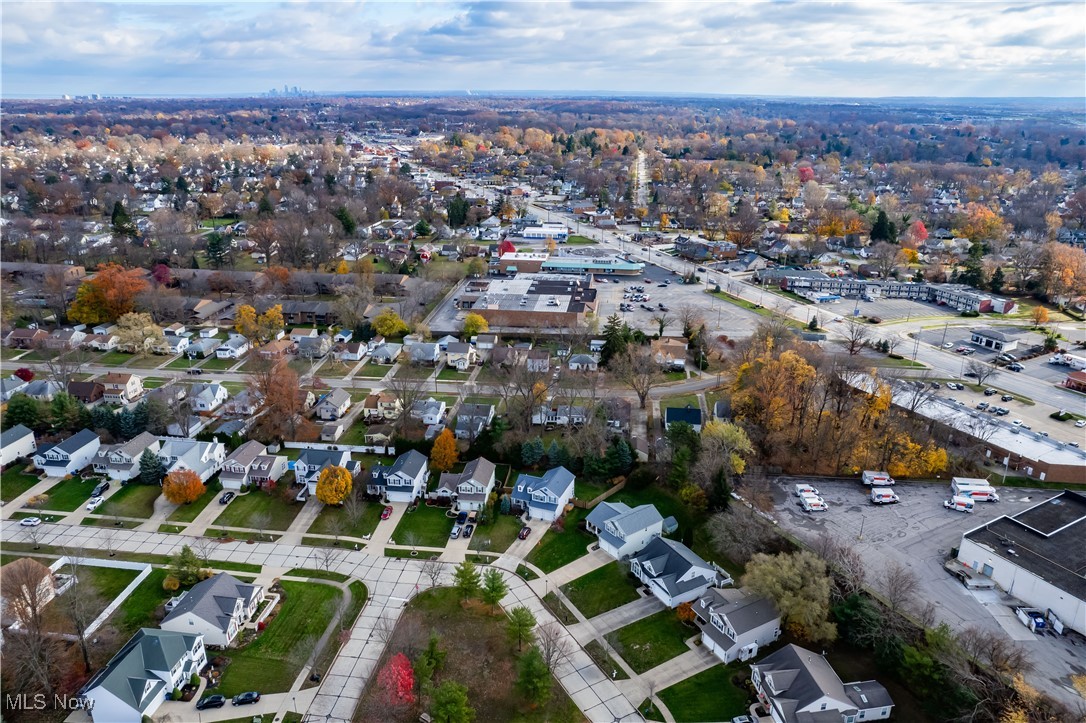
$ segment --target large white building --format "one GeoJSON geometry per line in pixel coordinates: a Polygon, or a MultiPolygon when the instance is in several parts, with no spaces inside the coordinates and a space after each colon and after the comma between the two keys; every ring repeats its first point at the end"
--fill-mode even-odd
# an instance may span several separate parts
{"type": "Polygon", "coordinates": [[[958,560],[991,580],[1006,592],[1030,606],[1055,614],[1065,626],[1086,635],[1086,495],[1072,491],[1065,491],[1016,514],[1002,516],[964,533],[959,547],[958,560]]]}

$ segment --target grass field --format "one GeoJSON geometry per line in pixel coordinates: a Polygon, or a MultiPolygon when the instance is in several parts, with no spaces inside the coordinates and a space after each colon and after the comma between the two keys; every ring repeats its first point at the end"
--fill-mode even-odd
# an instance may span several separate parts
{"type": "Polygon", "coordinates": [[[50,510],[73,511],[85,503],[90,497],[95,485],[92,481],[84,481],[78,477],[74,477],[68,480],[59,482],[47,491],[48,501],[40,507],[50,510]]]}
{"type": "Polygon", "coordinates": [[[171,369],[186,370],[190,368],[201,368],[206,360],[204,359],[190,359],[186,357],[180,357],[166,365],[166,369],[171,369]]]}
{"type": "Polygon", "coordinates": [[[256,640],[242,648],[227,651],[230,662],[223,674],[221,684],[215,692],[229,697],[248,690],[259,690],[263,694],[287,692],[334,615],[336,603],[343,594],[339,589],[330,585],[285,581],[281,581],[285,597],[276,616],[256,640]]]}
{"type": "Polygon", "coordinates": [[[195,501],[191,503],[178,506],[166,519],[177,522],[192,522],[218,494],[222,490],[221,485],[216,478],[209,484],[203,495],[195,501]]]}
{"type": "Polygon", "coordinates": [[[584,236],[574,234],[569,236],[566,245],[598,245],[598,241],[592,239],[584,236]]]}
{"type": "Polygon", "coordinates": [[[421,365],[416,365],[409,363],[403,363],[395,374],[395,378],[402,379],[427,379],[433,374],[434,368],[429,366],[421,365]]]}
{"type": "Polygon", "coordinates": [[[688,678],[662,691],[658,695],[676,720],[692,723],[726,720],[746,713],[751,699],[745,690],[736,686],[732,681],[733,677],[749,673],[749,669],[744,670],[745,666],[737,663],[730,666],[717,665],[688,678]]]}
{"type": "Polygon", "coordinates": [[[144,356],[133,356],[130,361],[126,366],[130,368],[139,368],[143,369],[156,368],[165,363],[172,355],[158,355],[152,354],[144,356]]]}
{"type": "Polygon", "coordinates": [[[354,377],[375,378],[381,378],[385,376],[391,368],[391,365],[386,365],[374,364],[370,362],[366,362],[362,367],[355,372],[354,377]]]}
{"type": "Polygon", "coordinates": [[[416,537],[414,544],[426,547],[443,547],[446,543],[454,522],[445,516],[445,509],[420,505],[414,512],[405,514],[396,528],[392,536],[396,543],[402,545],[410,544],[408,535],[413,533],[416,537]]]}
{"type": "Polygon", "coordinates": [[[99,359],[98,363],[102,365],[111,365],[116,366],[125,365],[134,358],[134,355],[127,353],[115,351],[111,351],[106,353],[99,359]]]}
{"type": "Polygon", "coordinates": [[[137,587],[121,607],[111,616],[111,620],[122,634],[130,635],[142,627],[157,627],[158,619],[155,614],[156,610],[171,597],[171,593],[164,591],[162,585],[168,573],[165,569],[155,568],[137,587]]]}
{"type": "Polygon", "coordinates": [[[664,610],[655,614],[608,634],[605,638],[635,672],[643,673],[689,650],[684,641],[696,634],[696,630],[687,627],[679,622],[673,610],[664,610]]]}
{"type": "Polygon", "coordinates": [[[176,534],[180,533],[185,529],[185,525],[165,524],[160,524],[158,531],[163,533],[176,534]]]}
{"type": "Polygon", "coordinates": [[[81,526],[107,527],[118,529],[133,529],[142,523],[136,520],[115,520],[111,518],[103,517],[88,516],[80,521],[81,526]]]}
{"type": "Polygon", "coordinates": [[[216,519],[214,525],[228,527],[252,528],[259,521],[261,529],[286,530],[302,508],[301,504],[284,502],[279,496],[259,491],[255,491],[234,498],[216,519]],[[259,519],[264,515],[268,516],[266,521],[259,519]]]}
{"type": "Polygon", "coordinates": [[[203,369],[208,370],[226,370],[242,362],[240,361],[242,360],[226,358],[228,359],[221,359],[217,357],[211,357],[202,366],[203,369]]]}
{"type": "Polygon", "coordinates": [[[638,599],[635,585],[618,563],[614,561],[562,586],[561,590],[585,617],[592,618],[602,613],[638,599]]]}
{"type": "Polygon", "coordinates": [[[154,503],[162,491],[158,485],[126,484],[113,494],[96,510],[96,514],[147,519],[151,517],[154,511],[154,503]]]}
{"type": "Polygon", "coordinates": [[[13,467],[5,471],[0,474],[0,500],[6,503],[11,501],[31,488],[40,482],[39,478],[34,475],[24,473],[13,467]]]}
{"type": "Polygon", "coordinates": [[[587,516],[588,510],[576,508],[566,515],[565,531],[560,533],[549,530],[540,544],[534,548],[525,559],[546,572],[551,572],[587,554],[587,547],[595,538],[577,529],[578,523],[587,516]]]}
{"type": "Polygon", "coordinates": [[[604,482],[591,482],[578,477],[575,482],[574,496],[579,500],[590,501],[606,491],[610,487],[604,482]]]}
{"type": "Polygon", "coordinates": [[[660,406],[662,410],[668,408],[684,408],[688,405],[695,409],[700,409],[699,401],[696,394],[689,394],[664,398],[660,400],[660,406]]]}
{"type": "Polygon", "coordinates": [[[517,516],[496,514],[492,523],[485,525],[476,526],[468,549],[502,553],[506,551],[511,544],[516,539],[522,524],[517,516]]]}
{"type": "MultiPolygon", "coordinates": [[[[352,525],[342,507],[325,505],[307,532],[311,534],[319,534],[332,535],[336,534],[335,527],[337,523],[341,526],[339,534],[343,536],[360,538],[372,534],[380,520],[383,505],[376,503],[367,503],[360,518],[356,524],[352,525]]],[[[321,544],[327,544],[326,540],[321,544]]]]}

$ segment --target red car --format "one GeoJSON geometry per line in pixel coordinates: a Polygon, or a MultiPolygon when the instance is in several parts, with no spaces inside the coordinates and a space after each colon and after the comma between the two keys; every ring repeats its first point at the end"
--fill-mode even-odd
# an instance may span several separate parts
{"type": "Polygon", "coordinates": [[[386,506],[382,512],[381,516],[381,520],[387,520],[392,516],[393,512],[393,508],[390,506],[386,506]]]}
{"type": "Polygon", "coordinates": [[[523,526],[518,535],[518,539],[522,540],[526,539],[531,533],[531,528],[527,526],[523,526]]]}

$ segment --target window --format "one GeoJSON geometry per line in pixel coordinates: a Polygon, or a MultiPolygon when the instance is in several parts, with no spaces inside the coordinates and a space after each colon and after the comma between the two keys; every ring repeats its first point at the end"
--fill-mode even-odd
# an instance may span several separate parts
{"type": "Polygon", "coordinates": [[[820,711],[823,711],[827,709],[827,703],[822,703],[820,707],[820,711]]]}

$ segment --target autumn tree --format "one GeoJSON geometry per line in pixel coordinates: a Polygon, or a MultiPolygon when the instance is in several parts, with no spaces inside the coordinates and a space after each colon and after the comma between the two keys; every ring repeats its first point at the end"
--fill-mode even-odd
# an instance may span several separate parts
{"type": "Polygon", "coordinates": [[[385,307],[374,319],[372,324],[373,328],[378,334],[387,338],[396,337],[406,334],[408,330],[408,326],[400,316],[391,307],[385,307]]]}
{"type": "Polygon", "coordinates": [[[110,263],[101,267],[93,276],[82,282],[68,313],[69,318],[80,323],[95,324],[114,321],[133,310],[137,296],[148,288],[142,269],[127,269],[117,264],[110,263]]]}
{"type": "Polygon", "coordinates": [[[411,662],[404,653],[398,653],[378,672],[377,681],[378,688],[381,692],[381,699],[387,705],[393,708],[399,708],[413,705],[415,701],[414,689],[415,685],[415,677],[411,662]]]}
{"type": "Polygon", "coordinates": [[[255,369],[249,376],[249,391],[259,403],[261,413],[256,416],[256,430],[259,437],[265,440],[288,440],[309,441],[315,439],[319,431],[314,424],[304,417],[304,393],[301,389],[297,373],[285,363],[257,360],[255,369]]]}
{"type": "Polygon", "coordinates": [[[1049,314],[1047,309],[1041,305],[1037,305],[1032,310],[1031,315],[1034,325],[1039,326],[1046,324],[1049,320],[1049,314]]]}
{"type": "Polygon", "coordinates": [[[897,245],[886,241],[876,243],[871,247],[870,257],[872,262],[882,279],[890,278],[897,266],[905,261],[906,255],[903,249],[897,245]]]}
{"type": "Polygon", "coordinates": [[[665,381],[660,365],[655,359],[650,348],[642,346],[630,346],[610,360],[608,367],[615,379],[632,390],[638,397],[641,409],[645,409],[648,395],[651,390],[665,381]]]}
{"type": "Polygon", "coordinates": [[[322,470],[319,476],[316,488],[316,498],[325,505],[340,505],[347,497],[351,493],[353,482],[350,472],[345,468],[337,465],[330,465],[322,470]]]}
{"type": "Polygon", "coordinates": [[[782,553],[772,556],[761,553],[755,554],[748,563],[742,581],[743,586],[773,601],[776,605],[787,626],[800,638],[814,642],[822,641],[831,642],[837,637],[836,625],[829,621],[831,580],[824,561],[807,549],[790,554],[782,553]]]}
{"type": "Polygon", "coordinates": [[[163,328],[154,323],[152,316],[147,313],[130,312],[123,315],[117,320],[117,329],[113,332],[118,338],[118,349],[136,354],[148,354],[154,346],[164,338],[163,328]]]}
{"type": "Polygon", "coordinates": [[[466,339],[488,331],[489,325],[486,319],[478,313],[469,313],[465,316],[463,328],[463,334],[466,339]]]}
{"type": "Polygon", "coordinates": [[[457,463],[459,454],[455,437],[450,428],[446,428],[437,436],[430,454],[430,463],[432,468],[440,472],[448,471],[457,463]]]}
{"type": "Polygon", "coordinates": [[[167,500],[175,504],[186,504],[196,501],[206,491],[206,487],[197,473],[187,469],[181,469],[167,474],[162,483],[162,491],[167,500]]]}
{"type": "Polygon", "coordinates": [[[693,624],[696,618],[696,615],[690,602],[684,602],[675,609],[677,619],[682,623],[689,625],[693,624]]]}

